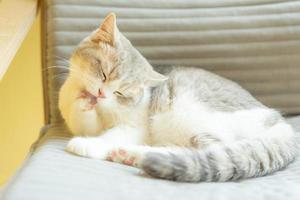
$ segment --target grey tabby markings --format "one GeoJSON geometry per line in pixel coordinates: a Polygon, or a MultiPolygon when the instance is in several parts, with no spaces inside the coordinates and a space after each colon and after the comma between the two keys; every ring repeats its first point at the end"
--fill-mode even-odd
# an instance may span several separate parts
{"type": "MultiPolygon", "coordinates": [[[[166,91],[166,85],[174,91],[169,96],[170,102],[177,95],[181,95],[175,92],[180,90],[182,85],[186,90],[188,85],[190,87],[194,90],[196,89],[198,101],[207,104],[211,108],[213,108],[218,111],[223,111],[227,112],[246,109],[256,108],[265,106],[258,101],[248,92],[242,88],[237,84],[229,80],[215,74],[209,72],[202,69],[188,68],[186,67],[160,66],[156,68],[161,73],[168,76],[169,80],[154,90],[157,94],[153,94],[153,99],[159,98],[157,95],[167,95],[163,92],[170,93],[169,91],[166,91]]],[[[166,101],[166,98],[160,100],[160,102],[166,101]]],[[[158,99],[155,101],[159,101],[158,99]]]]}
{"type": "MultiPolygon", "coordinates": [[[[141,163],[142,169],[148,174],[155,177],[179,181],[195,182],[202,181],[223,181],[262,176],[276,171],[283,168],[293,161],[298,151],[296,136],[292,136],[287,139],[271,135],[267,135],[260,139],[238,138],[236,142],[230,146],[221,143],[213,138],[209,138],[209,134],[203,135],[206,139],[211,139],[212,143],[218,145],[204,145],[197,148],[193,142],[194,138],[191,138],[192,149],[178,149],[175,153],[171,151],[167,154],[153,153],[147,153],[141,163]]],[[[218,111],[230,112],[255,108],[267,108],[235,83],[219,76],[206,71],[192,68],[169,67],[167,70],[158,70],[162,73],[166,74],[169,78],[167,82],[152,91],[151,111],[150,115],[163,110],[172,106],[172,101],[185,90],[190,90],[196,92],[195,96],[199,102],[204,103],[209,107],[218,111]]],[[[265,127],[271,127],[283,120],[279,113],[273,111],[264,123],[265,127]]]]}
{"type": "Polygon", "coordinates": [[[148,153],[142,163],[143,170],[148,174],[155,177],[178,181],[194,182],[205,181],[219,181],[238,180],[244,178],[263,176],[267,174],[272,173],[284,167],[294,159],[297,149],[297,142],[291,142],[284,147],[290,149],[288,152],[281,151],[272,151],[271,149],[276,147],[277,143],[270,140],[268,146],[273,148],[266,148],[264,143],[259,140],[255,141],[247,141],[241,146],[240,151],[234,151],[229,147],[224,146],[217,150],[219,155],[216,155],[216,153],[214,149],[207,148],[206,150],[186,149],[184,151],[185,156],[171,153],[167,155],[158,153],[148,153]],[[256,151],[257,147],[263,149],[263,152],[260,152],[261,155],[267,154],[267,160],[264,160],[256,151]],[[221,156],[226,159],[226,165],[222,164],[217,156],[221,156]],[[241,161],[246,158],[248,158],[246,162],[241,161]]]}

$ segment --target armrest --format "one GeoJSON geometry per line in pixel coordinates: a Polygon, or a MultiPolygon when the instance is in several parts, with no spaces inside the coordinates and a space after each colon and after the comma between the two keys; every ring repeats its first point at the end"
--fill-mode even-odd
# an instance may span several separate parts
{"type": "Polygon", "coordinates": [[[38,0],[2,0],[0,3],[0,58],[1,56],[0,63],[0,80],[1,80],[14,56],[19,48],[22,42],[29,30],[37,14],[38,8],[38,0]]]}

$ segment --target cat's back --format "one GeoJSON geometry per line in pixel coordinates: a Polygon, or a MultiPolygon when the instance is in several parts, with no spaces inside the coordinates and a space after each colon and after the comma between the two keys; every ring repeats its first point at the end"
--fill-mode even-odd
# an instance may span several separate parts
{"type": "Polygon", "coordinates": [[[152,92],[152,110],[154,109],[163,110],[168,108],[181,99],[189,99],[194,102],[198,102],[214,110],[221,111],[231,111],[261,107],[265,107],[260,102],[255,99],[252,95],[236,83],[218,75],[200,68],[186,67],[166,67],[159,71],[169,77],[168,81],[158,87],[154,88],[152,92]]]}

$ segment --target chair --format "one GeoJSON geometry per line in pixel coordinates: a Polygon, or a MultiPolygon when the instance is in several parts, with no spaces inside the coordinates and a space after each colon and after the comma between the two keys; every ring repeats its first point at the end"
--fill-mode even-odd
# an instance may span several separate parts
{"type": "Polygon", "coordinates": [[[236,81],[267,105],[276,108],[285,113],[290,123],[300,132],[300,12],[300,1],[268,0],[216,0],[212,1],[202,0],[132,0],[128,1],[118,0],[87,0],[83,1],[69,0],[46,0],[44,7],[44,54],[45,82],[47,126],[42,129],[40,139],[34,144],[32,153],[5,189],[3,200],[100,200],[128,199],[133,200],[165,200],[169,199],[184,200],[221,200],[260,200],[265,199],[280,200],[284,199],[295,200],[300,199],[300,162],[299,158],[285,169],[268,176],[232,182],[218,183],[180,183],[143,177],[139,175],[139,169],[105,161],[89,159],[72,155],[64,150],[67,142],[71,137],[63,123],[57,107],[57,99],[58,91],[65,78],[67,70],[48,68],[52,66],[68,66],[67,59],[78,42],[100,24],[105,15],[112,11],[118,15],[117,23],[120,29],[157,69],[164,69],[171,65],[180,65],[201,67],[236,81]]]}

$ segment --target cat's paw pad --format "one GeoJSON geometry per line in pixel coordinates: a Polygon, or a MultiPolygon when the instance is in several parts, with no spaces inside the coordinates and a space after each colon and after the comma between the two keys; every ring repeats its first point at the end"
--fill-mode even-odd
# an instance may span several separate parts
{"type": "Polygon", "coordinates": [[[80,106],[83,111],[89,111],[95,109],[95,108],[97,104],[97,97],[93,96],[93,95],[86,91],[82,91],[79,95],[78,100],[79,98],[80,104],[80,106]]]}
{"type": "Polygon", "coordinates": [[[118,148],[109,152],[107,158],[106,158],[107,160],[123,164],[131,166],[133,166],[137,167],[139,163],[140,157],[137,153],[132,152],[128,151],[124,148],[118,148]]]}

